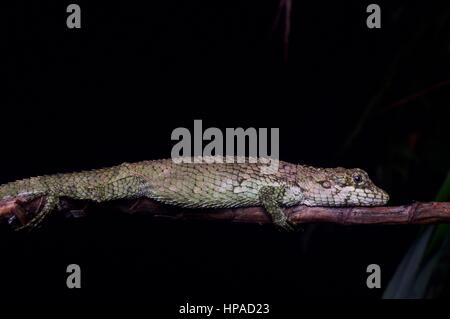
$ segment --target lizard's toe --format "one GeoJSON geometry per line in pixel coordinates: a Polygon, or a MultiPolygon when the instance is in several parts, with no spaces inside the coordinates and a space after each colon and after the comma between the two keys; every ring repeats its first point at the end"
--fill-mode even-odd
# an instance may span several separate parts
{"type": "Polygon", "coordinates": [[[287,219],[288,218],[284,218],[281,220],[274,221],[274,223],[277,229],[284,232],[293,232],[297,230],[295,224],[287,219]]]}

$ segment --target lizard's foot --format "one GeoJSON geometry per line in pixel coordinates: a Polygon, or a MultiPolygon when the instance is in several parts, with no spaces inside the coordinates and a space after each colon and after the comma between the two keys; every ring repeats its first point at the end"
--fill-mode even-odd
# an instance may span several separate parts
{"type": "Polygon", "coordinates": [[[278,229],[291,232],[296,230],[293,223],[289,221],[285,213],[279,204],[284,196],[284,189],[282,188],[270,186],[262,187],[259,193],[259,198],[263,206],[267,212],[271,217],[273,222],[278,229]]]}
{"type": "Polygon", "coordinates": [[[49,215],[58,204],[59,202],[59,198],[55,196],[50,196],[49,194],[46,198],[46,201],[43,207],[39,213],[27,223],[15,229],[16,231],[27,230],[31,230],[39,227],[44,219],[49,215]]]}
{"type": "Polygon", "coordinates": [[[273,222],[276,228],[280,231],[289,232],[293,232],[297,230],[296,225],[292,222],[283,214],[283,217],[278,219],[274,219],[273,222]]]}

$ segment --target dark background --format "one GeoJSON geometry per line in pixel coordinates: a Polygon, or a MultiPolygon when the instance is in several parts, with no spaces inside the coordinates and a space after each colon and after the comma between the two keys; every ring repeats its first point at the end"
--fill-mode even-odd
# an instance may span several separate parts
{"type": "MultiPolygon", "coordinates": [[[[174,1],[136,2],[80,1],[82,29],[66,28],[66,1],[16,1],[3,12],[2,25],[7,32],[3,73],[7,75],[6,100],[2,105],[0,183],[36,175],[104,167],[126,162],[169,157],[173,144],[169,137],[175,127],[193,128],[193,119],[202,119],[204,127],[280,127],[280,159],[318,166],[360,167],[368,171],[375,183],[390,192],[392,205],[434,199],[446,175],[450,164],[448,119],[450,63],[450,5],[443,2],[377,1],[382,11],[382,29],[366,28],[367,1],[293,1],[288,52],[282,42],[283,23],[273,25],[278,11],[278,0],[202,1],[174,1]]],[[[279,233],[269,226],[216,223],[161,221],[142,216],[130,216],[99,208],[81,220],[50,219],[40,230],[29,234],[1,232],[0,299],[9,301],[28,300],[68,302],[89,301],[136,301],[177,305],[189,302],[198,304],[236,302],[296,303],[301,298],[380,299],[383,290],[366,288],[366,266],[374,262],[382,267],[382,283],[384,288],[419,228],[415,226],[364,226],[306,225],[301,232],[291,234],[279,233]],[[65,285],[67,264],[78,263],[82,269],[82,290],[68,290],[65,285]]]]}

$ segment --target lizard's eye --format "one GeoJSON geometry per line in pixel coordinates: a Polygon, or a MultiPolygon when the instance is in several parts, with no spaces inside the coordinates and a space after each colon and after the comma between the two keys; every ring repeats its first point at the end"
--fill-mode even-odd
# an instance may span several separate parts
{"type": "Polygon", "coordinates": [[[363,180],[363,178],[361,174],[357,174],[353,175],[353,180],[356,184],[360,184],[363,180]]]}

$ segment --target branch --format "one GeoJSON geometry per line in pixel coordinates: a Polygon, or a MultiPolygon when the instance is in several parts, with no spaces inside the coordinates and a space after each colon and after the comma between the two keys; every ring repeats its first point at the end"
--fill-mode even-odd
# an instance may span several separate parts
{"type": "MultiPolygon", "coordinates": [[[[293,223],[327,222],[347,225],[354,224],[421,224],[442,223],[450,221],[450,202],[430,202],[424,203],[417,202],[408,205],[385,207],[310,207],[301,205],[285,209],[290,219],[293,223]]],[[[207,220],[258,223],[271,223],[270,219],[261,207],[256,207],[225,209],[188,209],[161,204],[149,199],[141,199],[130,201],[115,201],[107,203],[96,204],[85,201],[77,201],[69,199],[62,199],[58,210],[65,217],[78,217],[83,216],[97,207],[109,208],[131,214],[143,214],[159,218],[166,218],[182,220],[207,220]]],[[[30,201],[22,198],[17,198],[7,201],[0,201],[0,221],[7,221],[11,224],[25,224],[40,210],[45,202],[45,196],[30,201]]]]}

